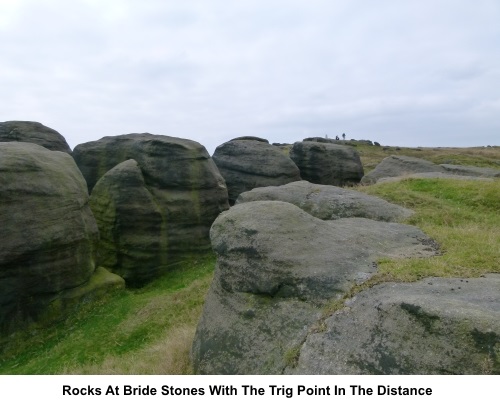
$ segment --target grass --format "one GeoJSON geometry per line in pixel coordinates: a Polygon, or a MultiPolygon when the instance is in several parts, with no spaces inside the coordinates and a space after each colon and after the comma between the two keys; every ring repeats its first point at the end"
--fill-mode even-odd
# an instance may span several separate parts
{"type": "MultiPolygon", "coordinates": [[[[143,288],[116,293],[105,300],[87,305],[63,322],[48,328],[38,329],[34,327],[12,337],[4,344],[0,354],[0,374],[191,374],[189,352],[206,293],[211,282],[215,261],[213,255],[183,265],[143,288]]],[[[379,261],[377,275],[364,284],[353,289],[345,298],[352,296],[362,289],[383,281],[414,281],[427,276],[454,277],[477,277],[490,272],[500,272],[500,180],[483,182],[442,179],[407,179],[399,182],[357,187],[359,191],[378,196],[392,202],[414,210],[416,214],[405,222],[419,227],[439,243],[443,255],[429,258],[409,259],[384,259],[379,261]]],[[[358,145],[362,160],[373,164],[392,154],[415,154],[419,157],[439,163],[454,158],[454,162],[497,167],[500,156],[500,148],[469,148],[461,150],[450,148],[411,150],[405,147],[398,151],[363,145],[358,145]]],[[[342,308],[343,301],[335,301],[325,309],[325,316],[342,308]]],[[[294,364],[297,358],[297,348],[291,348],[286,355],[287,363],[294,364]]]]}
{"type": "Polygon", "coordinates": [[[190,374],[189,351],[205,295],[211,281],[215,258],[211,256],[191,263],[187,263],[181,268],[174,270],[142,289],[124,291],[99,302],[87,305],[60,324],[42,329],[33,328],[9,339],[9,343],[4,346],[0,360],[0,373],[5,374],[190,374]]]}
{"type": "Polygon", "coordinates": [[[401,182],[360,187],[359,190],[385,199],[416,211],[416,215],[408,219],[406,223],[417,226],[438,242],[443,254],[439,256],[425,259],[383,260],[379,263],[379,272],[382,277],[390,276],[401,281],[412,281],[425,276],[458,277],[477,277],[488,272],[500,272],[500,181],[486,182],[441,179],[408,179],[401,182]]]}
{"type": "Polygon", "coordinates": [[[447,277],[470,278],[479,277],[487,273],[500,273],[500,179],[493,182],[470,181],[443,179],[407,179],[399,182],[357,187],[358,191],[377,196],[415,211],[415,215],[406,220],[407,224],[417,226],[439,243],[442,255],[427,258],[383,259],[379,260],[377,273],[363,284],[355,286],[339,300],[335,300],[326,305],[321,318],[311,329],[321,329],[323,321],[336,311],[343,309],[345,300],[353,297],[359,292],[382,282],[413,282],[425,277],[447,277]]]}

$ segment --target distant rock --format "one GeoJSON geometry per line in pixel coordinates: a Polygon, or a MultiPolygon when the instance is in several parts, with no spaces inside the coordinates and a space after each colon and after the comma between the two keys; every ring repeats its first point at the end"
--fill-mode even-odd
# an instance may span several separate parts
{"type": "Polygon", "coordinates": [[[364,173],[361,161],[357,151],[349,146],[317,142],[296,142],[293,146],[290,152],[290,157],[300,169],[300,175],[302,179],[317,184],[340,186],[355,184],[359,183],[364,173]]]}
{"type": "Polygon", "coordinates": [[[296,165],[280,148],[259,140],[234,140],[225,143],[216,148],[213,158],[222,175],[226,182],[228,188],[229,202],[233,204],[240,193],[250,190],[257,187],[274,186],[282,185],[291,182],[301,180],[299,170],[296,165]]]}
{"type": "Polygon", "coordinates": [[[444,172],[444,169],[438,165],[423,159],[398,155],[393,155],[384,159],[370,172],[361,179],[361,184],[367,185],[376,183],[381,178],[405,176],[415,173],[434,172],[444,172]]]}
{"type": "Polygon", "coordinates": [[[336,144],[340,143],[340,140],[330,139],[332,138],[316,137],[309,137],[303,139],[303,142],[312,142],[327,143],[331,143],[336,144]]]}
{"type": "Polygon", "coordinates": [[[256,141],[266,143],[270,144],[269,143],[269,141],[263,138],[252,136],[241,136],[243,137],[238,137],[230,140],[233,141],[244,140],[251,141],[256,141]]]}
{"type": "Polygon", "coordinates": [[[491,168],[480,167],[472,166],[454,165],[448,164],[441,164],[440,166],[450,173],[463,176],[472,176],[476,177],[499,178],[500,176],[500,170],[491,168]]]}
{"type": "Polygon", "coordinates": [[[53,151],[60,151],[68,153],[72,152],[64,137],[56,131],[37,122],[25,121],[7,121],[5,122],[0,122],[0,142],[10,142],[14,141],[19,142],[25,142],[37,144],[53,151]]]}
{"type": "Polygon", "coordinates": [[[417,173],[411,174],[404,176],[393,177],[381,178],[377,180],[377,183],[387,183],[401,181],[407,179],[427,179],[436,178],[449,179],[471,181],[475,180],[482,181],[488,181],[490,182],[494,180],[488,177],[484,177],[466,176],[440,172],[427,172],[423,173],[417,173]]]}
{"type": "Polygon", "coordinates": [[[434,242],[416,227],[357,218],[323,221],[286,202],[258,201],[236,205],[218,217],[211,229],[212,246],[218,257],[213,281],[207,296],[192,348],[192,356],[195,372],[202,374],[280,374],[286,369],[289,355],[306,339],[309,329],[322,315],[321,305],[340,297],[354,286],[370,278],[376,271],[375,260],[380,257],[399,257],[432,256],[437,252],[434,242]]]}
{"type": "Polygon", "coordinates": [[[99,281],[105,282],[104,278],[91,282],[95,268],[95,253],[98,236],[98,230],[88,203],[88,195],[85,181],[70,154],[50,150],[32,143],[8,142],[0,144],[0,279],[0,328],[2,333],[8,333],[34,321],[57,317],[63,313],[68,302],[75,303],[78,299],[60,301],[72,291],[75,297],[85,296],[105,287],[99,281]]]}
{"type": "Polygon", "coordinates": [[[313,184],[306,181],[291,182],[282,186],[257,188],[241,194],[237,199],[236,204],[254,201],[283,201],[293,204],[319,219],[328,220],[335,220],[341,218],[358,217],[391,222],[396,222],[412,215],[413,211],[388,202],[383,199],[352,190],[333,186],[313,184]]]}
{"type": "Polygon", "coordinates": [[[323,328],[309,334],[299,351],[297,368],[289,367],[285,373],[335,375],[355,374],[416,375],[441,374],[500,374],[500,360],[497,353],[500,343],[500,275],[496,274],[476,279],[452,279],[428,278],[415,283],[384,283],[362,292],[349,301],[345,308],[335,313],[322,322],[323,328]]]}
{"type": "Polygon", "coordinates": [[[185,260],[195,254],[210,251],[209,228],[220,212],[229,208],[226,185],[215,164],[203,146],[193,141],[165,136],[146,134],[130,134],[104,138],[98,141],[79,145],[74,149],[73,155],[87,181],[90,189],[94,188],[91,195],[92,206],[102,235],[99,250],[102,254],[99,263],[122,275],[132,284],[141,284],[172,264],[185,260]]]}

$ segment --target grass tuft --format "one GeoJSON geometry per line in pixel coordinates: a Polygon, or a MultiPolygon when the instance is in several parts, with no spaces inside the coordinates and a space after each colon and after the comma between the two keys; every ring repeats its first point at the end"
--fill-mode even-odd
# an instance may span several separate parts
{"type": "Polygon", "coordinates": [[[205,296],[212,278],[215,258],[211,256],[195,262],[186,263],[182,268],[173,270],[142,289],[124,291],[113,295],[104,300],[87,305],[60,324],[44,329],[33,328],[10,337],[3,347],[0,359],[0,374],[190,374],[188,355],[205,296]]]}

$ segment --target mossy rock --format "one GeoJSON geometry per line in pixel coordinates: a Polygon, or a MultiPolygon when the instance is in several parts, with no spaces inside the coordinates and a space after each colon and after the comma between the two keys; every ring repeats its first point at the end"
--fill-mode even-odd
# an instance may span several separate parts
{"type": "Polygon", "coordinates": [[[45,308],[46,297],[82,285],[89,280],[95,269],[95,253],[98,234],[96,223],[88,204],[88,195],[85,181],[70,155],[63,152],[54,152],[36,144],[19,142],[0,143],[0,247],[0,280],[0,322],[3,332],[8,332],[13,327],[37,320],[45,308]]]}

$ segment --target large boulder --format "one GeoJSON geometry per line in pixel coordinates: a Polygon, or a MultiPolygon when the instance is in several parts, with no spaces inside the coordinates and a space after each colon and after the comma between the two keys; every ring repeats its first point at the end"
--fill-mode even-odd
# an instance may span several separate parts
{"type": "Polygon", "coordinates": [[[212,246],[217,256],[214,278],[207,296],[192,348],[192,357],[195,372],[203,374],[279,374],[286,368],[290,354],[307,337],[308,329],[322,316],[322,305],[341,297],[354,286],[370,278],[376,271],[376,259],[383,256],[400,257],[436,255],[436,244],[416,227],[357,218],[323,221],[288,203],[275,201],[258,201],[237,205],[220,215],[213,225],[211,231],[212,246]]]}
{"type": "Polygon", "coordinates": [[[90,204],[100,230],[99,253],[99,264],[112,270],[123,277],[129,285],[140,285],[155,277],[163,264],[169,263],[168,256],[168,233],[166,223],[163,219],[161,210],[154,197],[145,184],[144,177],[138,164],[135,160],[131,159],[119,164],[105,174],[96,184],[91,195],[90,204]]]}
{"type": "Polygon", "coordinates": [[[91,194],[91,202],[101,234],[99,263],[126,277],[130,284],[141,284],[155,276],[162,269],[198,253],[210,251],[209,228],[220,212],[229,208],[225,183],[216,166],[203,146],[193,141],[165,136],[146,134],[130,134],[104,138],[100,140],[79,145],[75,148],[73,155],[87,181],[89,189],[94,189],[91,194]]]}
{"type": "Polygon", "coordinates": [[[327,220],[334,220],[342,218],[358,217],[391,222],[396,222],[412,215],[413,211],[388,202],[380,198],[368,195],[354,190],[333,186],[313,184],[306,181],[299,181],[280,186],[273,186],[258,188],[243,193],[238,197],[236,204],[244,203],[252,201],[282,201],[291,203],[320,219],[327,220]]]}
{"type": "Polygon", "coordinates": [[[243,139],[239,138],[225,143],[216,148],[213,158],[227,184],[230,204],[234,204],[239,194],[257,187],[274,186],[281,185],[300,180],[300,175],[299,170],[293,161],[281,151],[281,149],[262,140],[254,139],[243,139]]]}
{"type": "Polygon", "coordinates": [[[312,183],[337,186],[342,186],[356,184],[360,181],[364,173],[361,161],[358,153],[353,147],[331,143],[311,142],[307,141],[305,142],[296,142],[293,146],[290,152],[290,158],[296,163],[300,170],[301,178],[312,183]]]}
{"type": "Polygon", "coordinates": [[[37,122],[25,121],[7,121],[5,122],[0,122],[0,142],[10,142],[14,141],[19,142],[26,142],[40,145],[50,150],[71,153],[71,150],[64,137],[58,132],[37,122]]]}
{"type": "Polygon", "coordinates": [[[500,274],[474,279],[448,279],[430,278],[414,283],[384,283],[362,292],[349,301],[345,307],[322,322],[322,330],[317,329],[308,336],[297,352],[298,359],[296,367],[288,367],[286,373],[309,374],[419,374],[500,374],[500,274]]]}
{"type": "Polygon", "coordinates": [[[398,155],[394,155],[383,159],[374,169],[362,178],[361,184],[367,185],[376,183],[380,178],[397,177],[404,176],[416,173],[435,172],[444,172],[445,170],[440,166],[426,160],[418,158],[398,155]]]}
{"type": "MultiPolygon", "coordinates": [[[[60,298],[72,291],[73,297],[86,295],[90,290],[82,291],[81,287],[90,282],[95,270],[95,253],[98,236],[98,230],[88,203],[88,195],[85,181],[71,156],[67,153],[50,151],[44,147],[30,143],[10,142],[0,144],[0,280],[0,323],[2,332],[7,333],[27,323],[41,319],[49,307],[54,315],[62,310],[60,298]]],[[[94,283],[96,289],[99,283],[94,283]]]]}

